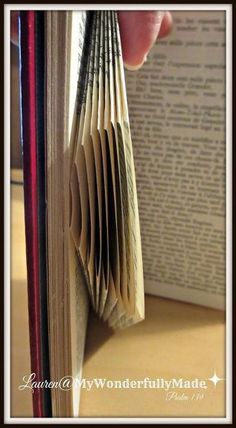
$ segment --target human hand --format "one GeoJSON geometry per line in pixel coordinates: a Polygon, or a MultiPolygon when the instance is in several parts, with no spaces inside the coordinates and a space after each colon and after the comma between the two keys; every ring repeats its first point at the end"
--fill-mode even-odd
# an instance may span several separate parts
{"type": "MultiPolygon", "coordinates": [[[[165,36],[170,33],[172,26],[172,17],[169,12],[159,11],[118,11],[118,18],[120,29],[123,59],[127,68],[135,70],[141,67],[145,61],[148,53],[157,39],[165,36]]],[[[18,44],[18,16],[19,12],[15,11],[11,13],[11,40],[14,44],[18,44]]]]}
{"type": "Polygon", "coordinates": [[[150,50],[158,38],[166,37],[171,31],[173,22],[171,14],[169,12],[161,11],[118,11],[118,17],[120,32],[123,58],[126,68],[133,70],[136,70],[142,66],[145,61],[150,50]]]}

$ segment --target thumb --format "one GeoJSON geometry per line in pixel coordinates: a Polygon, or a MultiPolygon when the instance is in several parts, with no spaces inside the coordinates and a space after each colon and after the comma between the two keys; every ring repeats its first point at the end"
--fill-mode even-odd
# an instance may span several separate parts
{"type": "Polygon", "coordinates": [[[172,18],[170,12],[158,11],[118,11],[118,17],[120,29],[123,59],[126,66],[130,69],[139,69],[145,61],[148,53],[156,41],[157,37],[163,37],[171,31],[172,23],[172,18]]]}

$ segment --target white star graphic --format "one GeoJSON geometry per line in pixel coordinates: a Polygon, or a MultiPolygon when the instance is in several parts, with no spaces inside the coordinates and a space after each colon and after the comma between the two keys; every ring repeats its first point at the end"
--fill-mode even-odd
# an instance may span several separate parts
{"type": "Polygon", "coordinates": [[[207,379],[208,380],[210,380],[214,385],[216,388],[217,383],[222,380],[226,380],[223,378],[221,378],[217,376],[216,371],[214,371],[214,373],[212,377],[207,379]]]}

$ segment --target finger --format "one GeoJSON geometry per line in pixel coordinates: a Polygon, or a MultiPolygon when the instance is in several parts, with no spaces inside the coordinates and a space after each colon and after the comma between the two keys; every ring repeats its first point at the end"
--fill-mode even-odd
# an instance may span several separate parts
{"type": "Polygon", "coordinates": [[[19,12],[17,11],[11,11],[11,22],[10,26],[11,26],[10,30],[11,34],[11,40],[14,44],[18,45],[18,20],[19,12]]]}
{"type": "Polygon", "coordinates": [[[173,21],[172,16],[170,12],[165,12],[161,25],[161,27],[158,35],[158,39],[164,37],[169,36],[167,35],[171,32],[173,25],[173,21]]]}
{"type": "Polygon", "coordinates": [[[172,24],[172,19],[169,13],[161,11],[118,11],[118,17],[120,29],[123,59],[125,64],[128,68],[138,69],[142,65],[146,58],[148,53],[155,42],[160,33],[162,38],[170,32],[172,24]]]}

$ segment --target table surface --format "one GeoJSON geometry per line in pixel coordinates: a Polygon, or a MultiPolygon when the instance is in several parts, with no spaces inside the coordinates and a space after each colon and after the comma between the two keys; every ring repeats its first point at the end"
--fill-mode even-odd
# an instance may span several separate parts
{"type": "MultiPolygon", "coordinates": [[[[220,378],[225,378],[225,314],[219,311],[157,297],[146,296],[145,302],[146,310],[146,320],[123,331],[113,333],[91,313],[89,319],[83,371],[83,377],[89,380],[96,378],[114,380],[142,380],[146,378],[153,380],[159,378],[168,379],[206,379],[212,377],[215,371],[220,378]]],[[[80,417],[225,417],[225,380],[219,381],[216,386],[208,380],[206,389],[172,390],[172,395],[162,389],[152,388],[112,388],[81,390],[80,417]]],[[[32,417],[31,393],[27,391],[21,391],[17,388],[22,382],[23,376],[30,373],[27,297],[24,225],[23,189],[21,184],[11,184],[11,417],[32,417]]],[[[21,182],[22,173],[14,174],[14,181],[21,182]]]]}

